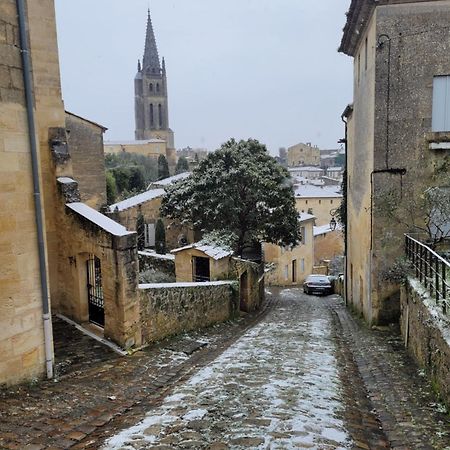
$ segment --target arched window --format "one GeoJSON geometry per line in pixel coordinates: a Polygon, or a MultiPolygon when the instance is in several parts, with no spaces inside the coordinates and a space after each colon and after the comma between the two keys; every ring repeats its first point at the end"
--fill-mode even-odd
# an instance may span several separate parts
{"type": "Polygon", "coordinates": [[[159,124],[161,129],[162,128],[164,127],[163,120],[163,113],[162,106],[160,103],[158,106],[159,120],[159,124]]]}
{"type": "Polygon", "coordinates": [[[156,91],[159,92],[160,92],[160,86],[158,82],[156,85],[156,91]]]}
{"type": "Polygon", "coordinates": [[[152,92],[153,92],[153,83],[150,83],[149,86],[149,91],[152,92]]]}
{"type": "Polygon", "coordinates": [[[154,111],[153,104],[150,104],[150,125],[153,126],[154,126],[154,111]]]}

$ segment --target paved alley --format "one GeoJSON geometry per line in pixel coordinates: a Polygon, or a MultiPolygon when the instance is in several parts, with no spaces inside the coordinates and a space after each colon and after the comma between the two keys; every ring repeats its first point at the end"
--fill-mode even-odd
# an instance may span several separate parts
{"type": "Polygon", "coordinates": [[[12,388],[0,393],[0,448],[37,450],[86,449],[136,450],[207,449],[390,449],[403,450],[450,449],[450,425],[445,409],[437,402],[430,384],[405,352],[396,329],[370,330],[351,315],[337,296],[321,297],[305,296],[300,289],[271,289],[267,310],[164,342],[128,357],[120,358],[108,349],[100,347],[59,324],[71,345],[61,352],[63,373],[57,380],[12,388]],[[89,358],[81,358],[85,348],[89,358]]]}
{"type": "Polygon", "coordinates": [[[401,437],[401,429],[395,429],[396,442],[392,443],[383,431],[381,422],[375,414],[356,364],[347,349],[341,345],[344,331],[338,319],[339,314],[346,316],[345,320],[351,320],[336,297],[321,298],[306,296],[298,288],[279,292],[279,303],[264,320],[251,330],[210,365],[201,370],[185,384],[179,386],[139,424],[123,431],[106,442],[104,449],[173,449],[184,448],[207,449],[233,449],[248,448],[271,449],[296,449],[300,448],[331,449],[360,448],[364,449],[393,448],[406,449],[445,448],[446,435],[445,416],[437,417],[431,409],[425,414],[430,420],[425,435],[417,423],[415,446],[406,445],[407,436],[401,437]]]}

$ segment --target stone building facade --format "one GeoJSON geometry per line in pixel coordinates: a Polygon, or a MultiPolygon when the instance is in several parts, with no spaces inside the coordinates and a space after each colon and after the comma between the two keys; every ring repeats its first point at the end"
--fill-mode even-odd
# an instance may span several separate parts
{"type": "Polygon", "coordinates": [[[137,222],[139,214],[143,216],[145,227],[145,247],[152,248],[155,244],[155,233],[156,223],[160,218],[163,222],[166,230],[166,245],[168,251],[179,247],[184,244],[194,242],[194,233],[193,228],[185,224],[182,224],[176,221],[161,217],[160,210],[162,200],[165,193],[164,188],[175,182],[182,180],[187,174],[179,174],[174,176],[152,183],[147,191],[124,200],[109,206],[108,210],[105,214],[128,229],[135,231],[137,230],[137,222]]]}
{"type": "Polygon", "coordinates": [[[396,1],[352,0],[339,51],[354,59],[354,95],[352,108],[346,108],[348,160],[348,215],[347,220],[348,245],[346,271],[348,302],[373,325],[399,320],[399,287],[390,281],[389,273],[396,261],[403,253],[404,232],[414,230],[414,219],[420,222],[423,212],[412,205],[430,185],[448,184],[448,168],[450,141],[450,125],[446,122],[439,124],[441,117],[449,114],[450,108],[445,95],[439,92],[450,78],[450,55],[448,48],[450,13],[450,1],[396,1]]]}
{"type": "MultiPolygon", "coordinates": [[[[25,18],[28,30],[28,41],[33,70],[30,74],[34,95],[34,113],[37,141],[37,156],[40,167],[40,188],[42,195],[42,208],[35,209],[30,137],[25,96],[24,73],[21,51],[22,45],[19,35],[18,11],[14,0],[3,0],[0,9],[0,201],[2,206],[0,216],[0,350],[2,356],[0,364],[0,384],[16,382],[41,376],[45,371],[43,299],[41,284],[41,271],[54,272],[39,264],[38,237],[35,214],[44,214],[44,207],[54,194],[46,179],[54,177],[55,171],[49,145],[49,128],[65,128],[64,111],[60,89],[53,1],[26,2],[27,12],[25,18]]],[[[55,249],[55,216],[50,210],[45,216],[44,231],[47,243],[49,261],[55,249]]]]}
{"type": "Polygon", "coordinates": [[[316,218],[315,225],[320,226],[329,224],[336,210],[340,206],[342,199],[342,195],[340,192],[340,186],[316,186],[308,184],[302,185],[295,185],[295,194],[296,208],[299,213],[306,213],[314,215],[316,218]]]}
{"type": "Polygon", "coordinates": [[[320,166],[320,151],[318,147],[314,146],[310,143],[300,143],[293,146],[289,147],[287,151],[287,155],[288,167],[305,166],[320,166]]]}
{"type": "Polygon", "coordinates": [[[73,169],[73,176],[77,180],[81,195],[81,200],[98,211],[102,206],[106,205],[106,190],[105,167],[103,147],[103,134],[108,129],[101,125],[66,111],[66,129],[73,169]]]}
{"type": "Polygon", "coordinates": [[[142,63],[138,62],[138,71],[135,78],[135,107],[136,123],[135,140],[161,139],[167,142],[168,148],[174,149],[174,135],[169,126],[168,97],[167,77],[164,57],[161,65],[151,18],[149,10],[148,13],[147,26],[144,55],[142,63]]]}
{"type": "Polygon", "coordinates": [[[309,214],[304,213],[300,215],[300,223],[302,234],[302,242],[294,248],[287,248],[278,246],[274,244],[264,243],[263,249],[265,262],[271,266],[271,270],[266,273],[266,281],[268,285],[285,286],[290,286],[302,284],[304,279],[313,272],[314,258],[314,244],[313,229],[315,217],[309,214]]]}
{"type": "MultiPolygon", "coordinates": [[[[140,346],[136,234],[127,230],[80,201],[83,195],[73,177],[72,149],[75,153],[80,149],[71,146],[68,138],[66,116],[62,102],[54,6],[53,0],[33,1],[1,0],[0,11],[0,197],[2,208],[0,215],[0,347],[2,357],[0,363],[0,384],[11,384],[47,375],[51,378],[53,369],[53,346],[50,312],[61,312],[80,322],[91,320],[89,298],[95,297],[103,299],[104,336],[113,340],[123,347],[140,346]],[[89,278],[90,261],[95,264],[89,278]],[[100,267],[103,280],[100,284],[100,267]]],[[[101,131],[96,128],[95,150],[101,155],[101,131]]],[[[97,174],[104,180],[104,169],[97,174]]],[[[86,123],[78,123],[81,130],[86,123]]]]}

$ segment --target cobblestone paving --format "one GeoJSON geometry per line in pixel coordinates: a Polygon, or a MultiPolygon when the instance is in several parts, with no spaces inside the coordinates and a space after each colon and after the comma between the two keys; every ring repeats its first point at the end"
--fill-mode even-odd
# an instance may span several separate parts
{"type": "Polygon", "coordinates": [[[265,314],[265,310],[242,317],[237,321],[220,324],[208,329],[171,339],[128,357],[119,357],[108,348],[100,345],[63,322],[55,321],[59,375],[55,380],[23,385],[0,391],[0,449],[35,450],[98,449],[101,441],[119,430],[134,424],[162,399],[174,384],[186,378],[199,367],[206,365],[220,354],[242,334],[265,314]],[[190,353],[192,341],[207,343],[206,347],[192,354],[187,354],[183,351],[187,346],[190,353]]]}
{"type": "Polygon", "coordinates": [[[279,306],[268,314],[264,321],[248,332],[211,364],[200,371],[186,383],[175,388],[171,394],[141,422],[108,440],[103,450],[164,449],[302,449],[339,449],[348,448],[371,449],[395,448],[399,450],[444,449],[448,445],[449,427],[445,416],[435,406],[430,386],[417,376],[417,368],[399,348],[389,348],[395,335],[373,332],[353,320],[340,301],[333,297],[323,298],[305,296],[297,289],[281,290],[279,306]],[[386,397],[386,402],[378,402],[379,411],[374,409],[375,400],[386,397]],[[400,413],[392,418],[388,411],[393,408],[400,413]],[[409,407],[417,407],[418,411],[404,412],[409,407]],[[419,392],[414,399],[408,393],[419,392]],[[402,364],[392,363],[398,359],[403,360],[402,364]],[[397,396],[388,393],[398,389],[397,396]],[[387,354],[400,351],[400,356],[387,354]]]}
{"type": "Polygon", "coordinates": [[[59,450],[68,448],[92,450],[97,448],[126,450],[143,449],[302,449],[352,449],[450,450],[450,418],[436,401],[431,386],[405,352],[395,329],[380,331],[367,329],[362,322],[354,319],[338,297],[319,298],[305,295],[298,289],[273,290],[269,308],[264,312],[165,342],[127,358],[121,358],[84,337],[72,336],[69,329],[63,340],[71,342],[59,355],[62,376],[57,381],[22,386],[0,392],[0,449],[59,450]],[[87,349],[88,359],[81,357],[87,349]]]}

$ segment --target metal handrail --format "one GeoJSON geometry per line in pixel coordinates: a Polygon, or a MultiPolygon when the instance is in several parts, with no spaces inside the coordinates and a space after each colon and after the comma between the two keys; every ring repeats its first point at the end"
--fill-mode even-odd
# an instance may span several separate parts
{"type": "Polygon", "coordinates": [[[436,304],[442,308],[444,314],[450,313],[450,303],[448,296],[450,293],[450,262],[446,260],[425,244],[414,238],[410,234],[405,234],[405,249],[407,258],[412,264],[415,271],[415,275],[436,300],[436,304]]]}

